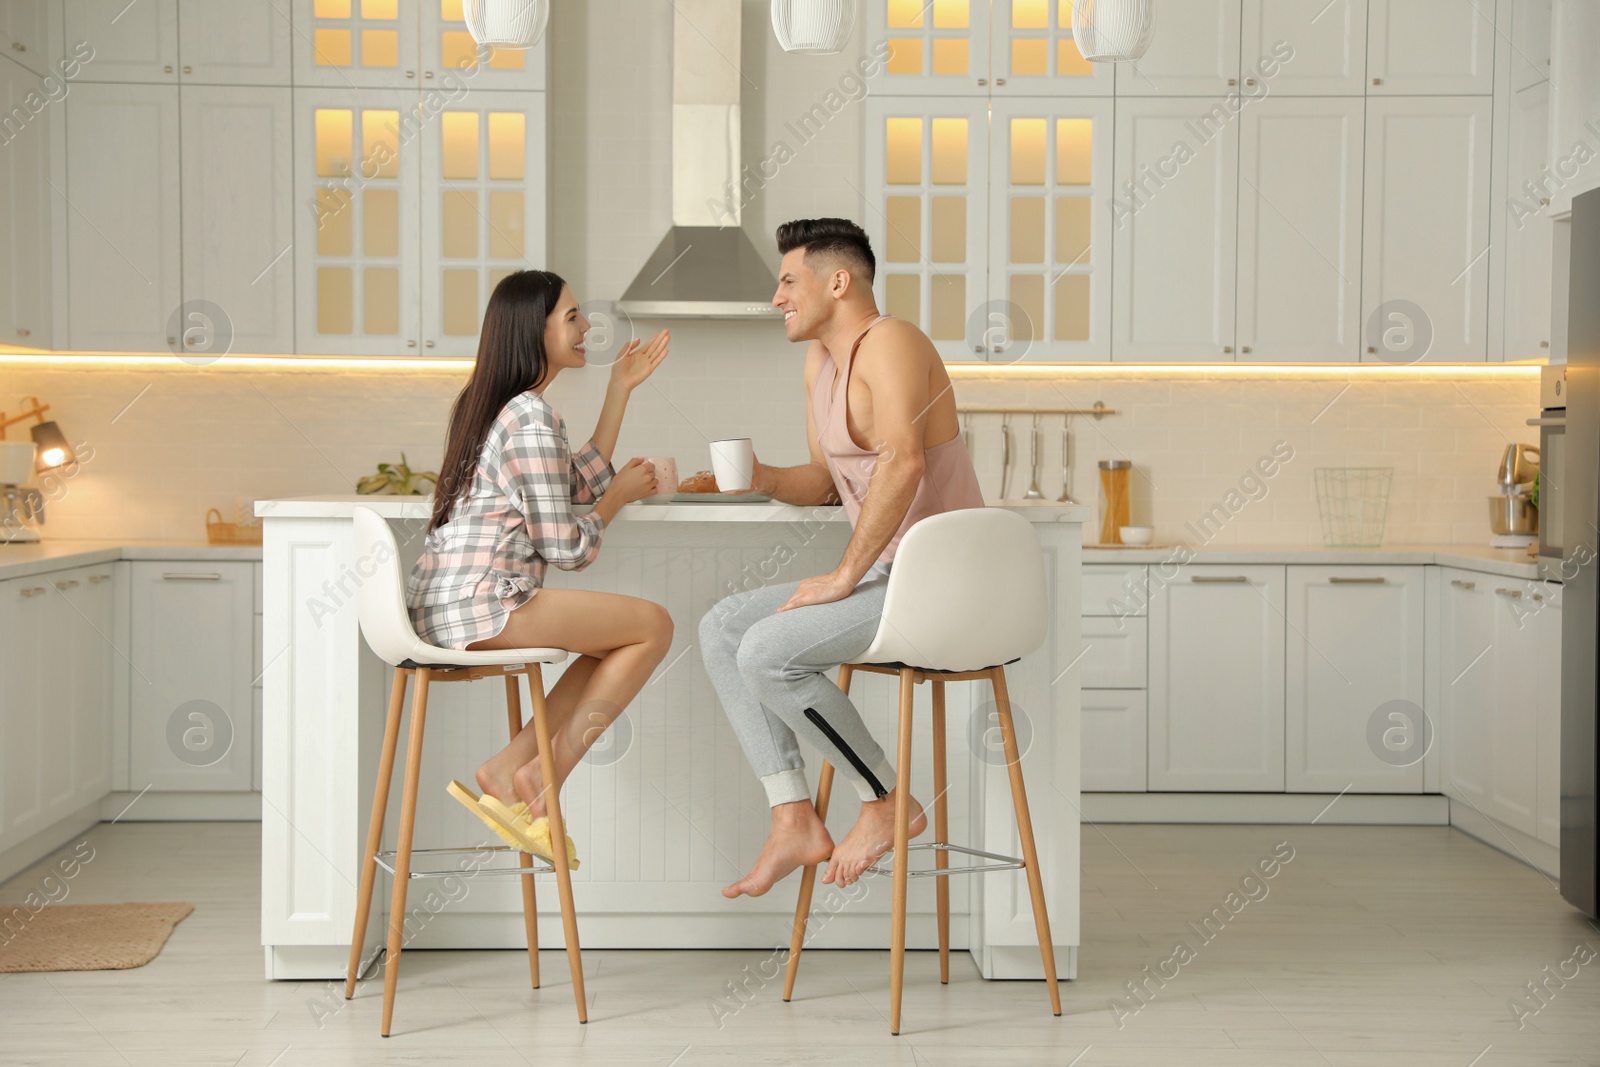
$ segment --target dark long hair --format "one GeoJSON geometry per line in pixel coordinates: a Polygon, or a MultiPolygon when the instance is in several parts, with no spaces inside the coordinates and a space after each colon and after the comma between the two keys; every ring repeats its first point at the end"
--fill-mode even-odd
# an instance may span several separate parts
{"type": "Polygon", "coordinates": [[[525,270],[509,274],[494,288],[485,310],[477,357],[470,378],[452,406],[445,453],[436,487],[429,533],[449,521],[454,505],[470,488],[488,432],[505,405],[514,397],[544,382],[549,368],[544,342],[547,318],[554,309],[566,284],[560,276],[547,271],[525,270]]]}

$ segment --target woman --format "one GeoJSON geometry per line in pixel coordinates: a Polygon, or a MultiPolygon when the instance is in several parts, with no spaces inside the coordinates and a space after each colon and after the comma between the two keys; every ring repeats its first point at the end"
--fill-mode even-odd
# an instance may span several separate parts
{"type": "MultiPolygon", "coordinates": [[[[496,285],[486,308],[476,365],[454,405],[425,548],[407,584],[408,607],[419,636],[435,645],[455,649],[556,647],[579,653],[546,697],[554,767],[540,761],[532,720],[506,747],[476,770],[481,799],[457,781],[448,790],[512,846],[553,859],[543,794],[547,774],[557,789],[600,735],[634,698],[669,648],[674,627],[664,607],[635,597],[542,586],[548,564],[576,571],[595,561],[604,530],[623,505],[657,491],[654,467],[635,457],[618,471],[610,463],[628,397],[660,364],[669,350],[667,330],[643,344],[630,342],[614,364],[593,438],[571,453],[563,420],[543,397],[560,370],[585,366],[584,337],[589,326],[567,285],[554,273],[532,270],[513,273],[496,285]],[[572,503],[595,503],[588,515],[574,516],[572,503]]],[[[570,865],[578,866],[569,838],[570,865]]]]}

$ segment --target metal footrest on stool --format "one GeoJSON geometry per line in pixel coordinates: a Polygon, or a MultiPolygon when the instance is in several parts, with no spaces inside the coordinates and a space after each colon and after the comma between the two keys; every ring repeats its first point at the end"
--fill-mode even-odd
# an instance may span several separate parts
{"type": "MultiPolygon", "coordinates": [[[[984,858],[994,862],[963,867],[937,868],[922,870],[908,870],[907,877],[944,876],[960,874],[987,873],[997,871],[1023,869],[1026,865],[1021,858],[1002,855],[943,842],[929,842],[909,845],[907,851],[936,850],[984,858]]],[[[884,867],[874,864],[865,869],[868,873],[893,874],[893,867],[884,867]]]]}
{"type": "MultiPolygon", "coordinates": [[[[529,854],[533,861],[531,866],[468,868],[457,867],[446,870],[411,870],[408,875],[411,879],[455,876],[476,877],[480,875],[529,875],[554,873],[554,865],[540,858],[505,845],[494,846],[420,849],[412,849],[411,854],[414,864],[418,857],[453,854],[507,853],[515,856],[529,854]]],[[[396,854],[395,849],[375,853],[376,864],[393,876],[396,872],[392,862],[396,854]]]]}

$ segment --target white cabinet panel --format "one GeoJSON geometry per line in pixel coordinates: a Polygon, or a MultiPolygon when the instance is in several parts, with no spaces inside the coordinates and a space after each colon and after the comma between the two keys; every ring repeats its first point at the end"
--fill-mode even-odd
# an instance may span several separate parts
{"type": "Polygon", "coordinates": [[[1423,566],[1289,566],[1286,638],[1286,788],[1292,792],[1423,792],[1423,758],[1430,744],[1425,715],[1424,643],[1426,602],[1423,566]],[[1376,744],[1371,722],[1384,708],[1376,744]]]}
{"type": "Polygon", "coordinates": [[[45,807],[42,795],[44,769],[59,761],[60,735],[47,729],[44,710],[55,686],[66,673],[65,651],[48,641],[58,612],[45,577],[31,577],[0,581],[0,850],[16,844],[46,826],[45,807]]]}
{"type": "Polygon", "coordinates": [[[1358,99],[1282,97],[1257,102],[1242,113],[1238,226],[1238,341],[1241,360],[1347,362],[1360,358],[1362,176],[1364,103],[1358,99]]]}
{"type": "Polygon", "coordinates": [[[116,673],[127,668],[124,652],[115,646],[117,597],[114,563],[78,568],[54,580],[58,591],[64,595],[69,633],[72,694],[71,730],[73,799],[65,810],[69,812],[108,794],[112,788],[112,709],[116,694],[116,673]]]}
{"type": "Polygon", "coordinates": [[[1550,214],[1558,215],[1570,212],[1574,196],[1600,185],[1600,167],[1585,163],[1600,146],[1600,62],[1595,62],[1600,49],[1600,4],[1592,0],[1554,0],[1552,20],[1550,155],[1563,180],[1551,197],[1550,214]]]}
{"type": "Polygon", "coordinates": [[[1511,77],[1513,90],[1521,90],[1548,78],[1550,74],[1552,51],[1552,14],[1553,0],[1510,0],[1512,8],[1511,53],[1511,77]]]}
{"type": "Polygon", "coordinates": [[[1120,361],[1233,361],[1234,353],[1239,134],[1237,121],[1227,117],[1215,119],[1193,99],[1120,100],[1117,105],[1114,180],[1116,192],[1111,209],[1114,230],[1113,359],[1120,361]]]}
{"type": "Polygon", "coordinates": [[[1147,620],[1143,618],[1124,618],[1089,617],[1082,620],[1082,633],[1086,651],[1078,669],[1079,683],[1084,688],[1119,688],[1142,689],[1146,686],[1147,655],[1147,620]]]}
{"type": "Polygon", "coordinates": [[[1114,89],[1116,63],[1088,63],[1078,50],[1072,32],[1072,0],[993,0],[991,19],[993,30],[991,91],[993,96],[1016,95],[1049,96],[1080,95],[1112,96],[1114,89]]]}
{"type": "Polygon", "coordinates": [[[208,318],[212,310],[196,306],[203,301],[224,314],[232,351],[246,353],[285,353],[294,352],[293,224],[293,198],[291,90],[285,88],[184,86],[181,90],[183,197],[183,293],[186,315],[180,340],[185,356],[220,355],[223,338],[208,332],[200,318],[208,318]]]}
{"type": "Polygon", "coordinates": [[[59,106],[46,106],[23,123],[15,117],[32,113],[24,99],[37,93],[40,80],[36,74],[13,63],[0,64],[0,114],[6,118],[0,129],[0,230],[7,238],[0,254],[0,343],[43,348],[50,348],[52,335],[51,275],[51,226],[53,193],[49,186],[50,147],[61,135],[59,106]]]}
{"type": "Polygon", "coordinates": [[[87,41],[94,49],[94,60],[84,65],[80,81],[117,83],[134,82],[176,83],[178,79],[178,0],[141,0],[132,4],[126,0],[64,0],[65,41],[70,42],[87,41]]]}
{"type": "Polygon", "coordinates": [[[1443,741],[1443,781],[1446,794],[1482,811],[1490,790],[1493,724],[1495,627],[1493,595],[1487,576],[1445,568],[1440,574],[1440,718],[1439,727],[1443,741]]]}
{"type": "MultiPolygon", "coordinates": [[[[1387,326],[1402,326],[1393,316],[1422,320],[1413,324],[1418,339],[1425,324],[1433,335],[1425,359],[1451,361],[1485,360],[1489,259],[1490,100],[1482,97],[1416,97],[1367,101],[1363,271],[1363,324],[1380,315],[1387,326]]],[[[1363,359],[1402,363],[1415,362],[1417,341],[1410,348],[1386,354],[1366,336],[1363,359]]]]}
{"type": "MultiPolygon", "coordinates": [[[[524,90],[542,90],[546,88],[546,36],[536,48],[521,50],[485,50],[481,56],[466,27],[461,0],[418,0],[420,16],[420,83],[425,90],[441,84],[447,91],[460,84],[470,85],[472,91],[501,89],[524,90]]],[[[402,18],[409,17],[409,9],[402,7],[402,18]]]]}
{"type": "Polygon", "coordinates": [[[68,343],[73,350],[156,351],[176,349],[177,338],[168,332],[169,320],[181,302],[180,248],[179,103],[177,86],[78,84],[65,101],[67,128],[67,228],[70,302],[68,343]]]}
{"type": "Polygon", "coordinates": [[[1561,819],[1560,806],[1560,747],[1561,735],[1560,672],[1562,611],[1559,586],[1551,585],[1533,593],[1532,614],[1527,617],[1535,659],[1534,680],[1537,692],[1538,721],[1537,730],[1537,838],[1559,848],[1561,819]]]}
{"type": "Polygon", "coordinates": [[[865,4],[868,20],[867,40],[886,43],[885,59],[869,82],[871,93],[899,96],[929,95],[966,96],[986,94],[990,79],[990,5],[969,0],[944,0],[938,3],[907,3],[896,0],[870,0],[865,4]]]}
{"type": "Polygon", "coordinates": [[[1243,77],[1245,89],[1251,88],[1253,78],[1268,85],[1272,94],[1325,95],[1362,95],[1365,91],[1367,3],[1361,0],[1243,0],[1241,60],[1245,66],[1243,77]],[[1267,78],[1271,65],[1262,66],[1263,57],[1282,59],[1282,42],[1292,56],[1267,78]]]}
{"type": "Polygon", "coordinates": [[[1146,614],[1149,596],[1147,568],[1143,565],[1129,566],[1110,564],[1088,564],[1083,567],[1081,614],[1085,616],[1142,616],[1146,614]]]}
{"type": "Polygon", "coordinates": [[[1490,779],[1484,813],[1530,835],[1538,834],[1539,721],[1540,717],[1537,681],[1529,676],[1529,667],[1539,661],[1522,581],[1485,575],[1480,577],[1493,587],[1494,640],[1492,674],[1492,724],[1487,739],[1490,749],[1490,779]]]}
{"type": "Polygon", "coordinates": [[[1437,94],[1488,94],[1493,90],[1494,4],[1459,0],[1369,0],[1369,95],[1437,94]]]}
{"type": "Polygon", "coordinates": [[[1112,191],[1112,101],[1099,99],[1034,97],[994,100],[991,111],[988,246],[990,304],[1005,307],[1006,337],[987,339],[988,359],[1006,364],[1026,360],[1067,361],[1110,359],[1111,263],[1112,218],[1102,207],[1112,191]]]}
{"type": "Polygon", "coordinates": [[[1504,360],[1540,359],[1550,355],[1552,331],[1552,287],[1553,225],[1545,209],[1549,197],[1542,174],[1549,161],[1548,150],[1549,82],[1542,82],[1512,94],[1509,117],[1508,203],[1507,207],[1504,330],[1504,360]]]}
{"type": "Polygon", "coordinates": [[[54,58],[48,54],[50,39],[48,20],[59,13],[58,6],[45,0],[9,0],[0,6],[0,46],[8,57],[37,75],[60,72],[58,68],[51,68],[54,58]]]}
{"type": "Polygon", "coordinates": [[[1173,582],[1156,591],[1150,606],[1149,785],[1152,790],[1280,791],[1284,788],[1285,571],[1282,566],[1191,565],[1173,582]]]}
{"type": "Polygon", "coordinates": [[[292,69],[291,43],[293,36],[289,6],[280,0],[229,0],[225,4],[212,0],[179,0],[179,49],[182,82],[196,84],[290,86],[292,69]]]}
{"type": "Polygon", "coordinates": [[[1116,64],[1116,92],[1118,96],[1165,96],[1188,95],[1222,97],[1238,84],[1240,68],[1240,30],[1241,8],[1239,0],[1185,0],[1158,5],[1155,31],[1146,54],[1135,62],[1116,64]]]}
{"type": "Polygon", "coordinates": [[[210,563],[134,562],[131,567],[131,610],[132,614],[130,750],[132,788],[166,790],[250,790],[252,780],[254,727],[252,717],[253,568],[250,563],[210,563]]]}
{"type": "Polygon", "coordinates": [[[1087,792],[1102,791],[1144,792],[1147,784],[1147,697],[1145,691],[1121,689],[1083,689],[1080,695],[1081,711],[1082,790],[1087,792]]]}
{"type": "Polygon", "coordinates": [[[515,270],[546,263],[545,174],[545,97],[543,93],[475,91],[458,102],[446,105],[422,127],[420,160],[422,308],[423,355],[476,356],[483,311],[491,291],[501,278],[515,270]]]}
{"type": "Polygon", "coordinates": [[[384,3],[319,4],[316,0],[292,0],[294,86],[341,88],[398,88],[418,86],[419,36],[419,0],[384,3]]]}

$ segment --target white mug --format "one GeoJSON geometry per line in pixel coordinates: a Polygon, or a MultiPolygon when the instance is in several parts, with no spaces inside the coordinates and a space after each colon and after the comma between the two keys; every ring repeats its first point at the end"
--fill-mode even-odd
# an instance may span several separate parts
{"type": "Polygon", "coordinates": [[[713,471],[719,491],[749,491],[752,487],[753,449],[750,438],[715,441],[710,444],[713,471]]]}
{"type": "Polygon", "coordinates": [[[675,459],[670,457],[644,457],[646,462],[651,463],[655,468],[658,490],[645,499],[667,498],[676,494],[679,481],[675,459]]]}

